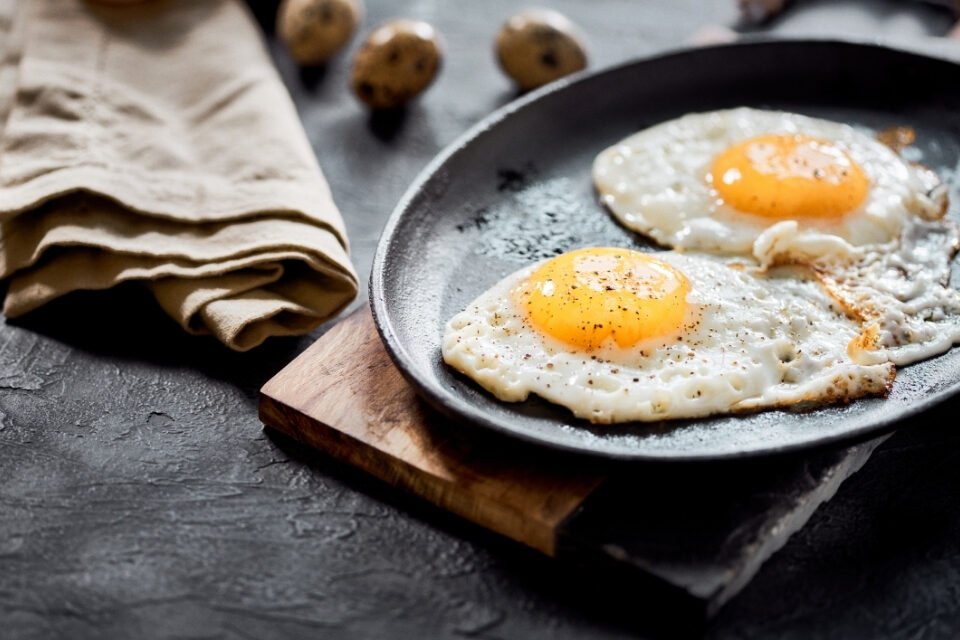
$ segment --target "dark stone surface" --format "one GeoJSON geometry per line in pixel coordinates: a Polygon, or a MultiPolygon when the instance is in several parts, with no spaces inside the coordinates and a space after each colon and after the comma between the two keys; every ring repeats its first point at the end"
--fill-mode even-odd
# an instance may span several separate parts
{"type": "MultiPolygon", "coordinates": [[[[549,561],[384,488],[285,439],[266,434],[256,418],[256,389],[317,336],[280,340],[246,356],[228,353],[211,341],[185,336],[137,288],[126,286],[112,292],[74,296],[0,329],[0,638],[186,637],[194,638],[349,637],[615,638],[643,634],[644,602],[631,598],[630,586],[564,570],[549,561]]],[[[706,632],[711,638],[954,638],[960,629],[960,442],[955,403],[915,420],[888,442],[722,612],[706,632]]],[[[490,37],[514,3],[393,2],[369,0],[365,28],[391,15],[405,14],[433,21],[447,39],[446,68],[422,101],[392,119],[371,121],[346,90],[347,59],[336,59],[325,72],[296,70],[278,49],[277,58],[348,224],[358,269],[365,278],[380,224],[413,176],[440,147],[513,94],[490,53],[490,37]]],[[[673,45],[704,23],[733,21],[732,2],[610,0],[602,3],[555,2],[589,34],[593,65],[603,65],[673,45]]],[[[910,2],[836,2],[808,2],[773,26],[781,30],[821,11],[837,30],[847,21],[865,36],[889,30],[942,33],[948,17],[910,2]]],[[[266,14],[273,2],[252,0],[266,14]]]]}
{"type": "Polygon", "coordinates": [[[656,607],[644,617],[670,621],[678,617],[707,620],[747,585],[761,565],[801,528],[820,505],[832,498],[839,487],[868,461],[872,453],[888,436],[857,445],[767,459],[749,460],[737,464],[715,463],[692,465],[627,465],[585,500],[579,511],[566,521],[560,532],[560,558],[578,557],[597,571],[606,570],[630,581],[631,592],[643,591],[645,599],[656,607]]]}

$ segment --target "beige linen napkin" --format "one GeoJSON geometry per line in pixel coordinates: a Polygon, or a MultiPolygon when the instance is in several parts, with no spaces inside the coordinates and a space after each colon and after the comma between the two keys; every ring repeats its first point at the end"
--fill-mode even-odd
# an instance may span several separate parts
{"type": "Polygon", "coordinates": [[[153,292],[161,307],[191,333],[211,333],[233,349],[247,350],[270,336],[305,333],[347,305],[357,294],[357,278],[349,261],[343,224],[291,102],[268,57],[255,24],[239,0],[159,0],[135,6],[108,7],[78,0],[0,0],[0,28],[5,31],[0,89],[0,278],[10,278],[3,313],[14,318],[74,290],[107,288],[124,280],[140,280],[153,292]]]}

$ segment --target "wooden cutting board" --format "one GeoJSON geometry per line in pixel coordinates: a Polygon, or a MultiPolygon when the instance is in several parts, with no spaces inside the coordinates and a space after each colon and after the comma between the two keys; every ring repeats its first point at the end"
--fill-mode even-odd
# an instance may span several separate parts
{"type": "Polygon", "coordinates": [[[852,447],[813,454],[731,464],[667,465],[610,464],[548,451],[444,419],[420,401],[385,352],[366,307],[343,320],[262,387],[259,416],[266,425],[466,519],[559,560],[629,571],[646,593],[681,608],[709,616],[747,583],[763,562],[809,519],[816,508],[833,495],[841,483],[864,464],[880,440],[852,447]]]}

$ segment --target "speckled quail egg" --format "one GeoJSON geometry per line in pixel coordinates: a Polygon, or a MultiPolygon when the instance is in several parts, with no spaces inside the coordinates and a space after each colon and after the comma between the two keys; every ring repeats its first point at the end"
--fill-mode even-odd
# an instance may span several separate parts
{"type": "Polygon", "coordinates": [[[406,19],[396,19],[383,24],[374,30],[366,39],[356,55],[351,77],[351,86],[359,99],[374,109],[391,109],[399,107],[421,93],[434,81],[441,64],[442,52],[438,36],[433,27],[426,22],[406,19]]]}
{"type": "Polygon", "coordinates": [[[361,19],[362,7],[360,0],[284,0],[278,9],[277,30],[280,38],[285,44],[294,60],[303,65],[319,65],[324,63],[344,47],[354,34],[361,19]]]}
{"type": "Polygon", "coordinates": [[[502,27],[497,37],[495,47],[497,58],[502,69],[517,85],[522,91],[538,87],[586,67],[587,61],[583,40],[574,24],[563,15],[555,11],[544,9],[530,9],[510,17],[502,27]]]}

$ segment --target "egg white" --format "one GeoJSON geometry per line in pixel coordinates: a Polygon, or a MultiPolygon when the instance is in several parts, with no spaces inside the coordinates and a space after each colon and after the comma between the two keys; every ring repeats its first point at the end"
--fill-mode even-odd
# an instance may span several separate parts
{"type": "Polygon", "coordinates": [[[946,211],[946,191],[934,173],[906,162],[889,147],[847,125],[785,112],[743,108],[687,115],[641,131],[599,153],[593,165],[593,180],[602,202],[623,225],[672,248],[731,254],[749,254],[754,242],[775,220],[742,212],[721,201],[707,177],[715,157],[728,148],[747,139],[766,134],[802,134],[834,142],[860,166],[871,185],[864,204],[838,219],[798,221],[805,234],[855,246],[886,242],[898,237],[908,217],[937,218],[946,211]]]}
{"type": "Polygon", "coordinates": [[[442,344],[443,361],[469,377],[503,401],[523,401],[532,393],[569,409],[576,416],[597,423],[675,419],[786,406],[808,406],[887,391],[895,373],[889,362],[853,362],[847,347],[858,335],[859,327],[839,310],[816,282],[794,277],[757,277],[713,259],[663,252],[656,255],[683,272],[691,283],[687,318],[678,334],[643,342],[622,350],[609,340],[601,349],[587,353],[572,348],[532,327],[510,293],[539,266],[533,265],[505,277],[446,323],[442,344]]]}
{"type": "Polygon", "coordinates": [[[960,245],[960,233],[954,224],[943,221],[909,221],[898,239],[887,243],[846,250],[813,247],[793,223],[785,222],[771,228],[755,246],[755,256],[762,266],[770,267],[780,264],[805,265],[833,299],[866,330],[876,330],[875,346],[871,349],[870,358],[881,357],[898,365],[904,365],[945,352],[960,341],[960,293],[950,285],[951,263],[960,245]]]}

